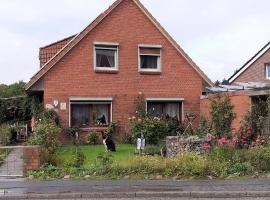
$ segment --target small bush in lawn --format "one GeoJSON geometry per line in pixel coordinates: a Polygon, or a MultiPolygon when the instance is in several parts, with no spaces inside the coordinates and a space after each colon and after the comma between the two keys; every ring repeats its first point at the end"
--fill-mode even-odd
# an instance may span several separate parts
{"type": "Polygon", "coordinates": [[[143,152],[147,155],[153,155],[151,156],[156,155],[160,155],[161,153],[160,149],[161,150],[158,146],[151,145],[147,145],[144,150],[143,152]]]}
{"type": "Polygon", "coordinates": [[[67,161],[66,160],[65,166],[67,167],[71,167],[80,168],[84,166],[86,158],[85,154],[79,151],[78,151],[74,154],[73,154],[71,158],[67,161]]]}
{"type": "Polygon", "coordinates": [[[0,128],[0,146],[3,145],[1,146],[5,146],[9,144],[11,139],[12,134],[11,132],[11,128],[7,125],[1,125],[0,128]]]}
{"type": "Polygon", "coordinates": [[[110,166],[113,162],[113,155],[110,153],[100,153],[96,158],[97,163],[98,165],[102,165],[102,166],[106,167],[110,166]]]}
{"type": "Polygon", "coordinates": [[[95,132],[90,132],[87,137],[87,143],[91,145],[95,145],[99,143],[98,142],[99,134],[98,133],[94,131],[95,132]]]}
{"type": "Polygon", "coordinates": [[[59,157],[56,153],[44,148],[42,148],[41,155],[41,164],[42,162],[44,166],[50,165],[53,166],[60,166],[58,165],[62,162],[61,161],[59,157]]]}

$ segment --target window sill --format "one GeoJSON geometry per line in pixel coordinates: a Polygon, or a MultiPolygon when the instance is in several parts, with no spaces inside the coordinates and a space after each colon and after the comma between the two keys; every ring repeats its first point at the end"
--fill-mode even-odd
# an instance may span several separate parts
{"type": "Polygon", "coordinates": [[[159,75],[163,73],[160,71],[139,71],[140,74],[145,75],[143,74],[150,75],[159,75]]]}
{"type": "Polygon", "coordinates": [[[97,127],[94,126],[92,127],[84,128],[80,128],[81,131],[103,131],[108,130],[106,129],[110,126],[95,126],[97,127]]]}
{"type": "Polygon", "coordinates": [[[101,73],[112,74],[116,74],[120,71],[116,70],[112,70],[106,69],[107,70],[99,69],[95,69],[96,74],[97,73],[101,73]]]}

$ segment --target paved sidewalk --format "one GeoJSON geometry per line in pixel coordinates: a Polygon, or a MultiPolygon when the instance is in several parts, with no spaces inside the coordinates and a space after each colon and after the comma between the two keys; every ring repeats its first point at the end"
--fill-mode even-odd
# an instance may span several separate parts
{"type": "Polygon", "coordinates": [[[270,197],[270,179],[253,179],[249,180],[209,180],[187,181],[137,181],[122,180],[116,181],[67,181],[63,180],[53,181],[0,181],[0,199],[14,198],[19,199],[43,198],[48,199],[69,199],[104,198],[133,198],[164,197],[173,198],[178,197],[191,198],[210,198],[223,198],[228,197],[235,198],[242,197],[244,198],[249,197],[253,198],[258,197],[270,197]]]}
{"type": "Polygon", "coordinates": [[[11,149],[11,151],[7,157],[5,159],[3,165],[0,166],[0,177],[4,177],[17,176],[15,177],[23,176],[23,157],[22,159],[23,154],[22,150],[19,148],[13,148],[15,149],[11,149]]]}

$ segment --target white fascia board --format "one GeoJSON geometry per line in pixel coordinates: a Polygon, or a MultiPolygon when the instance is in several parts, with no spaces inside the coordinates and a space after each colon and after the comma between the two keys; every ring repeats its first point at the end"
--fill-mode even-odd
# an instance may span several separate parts
{"type": "Polygon", "coordinates": [[[270,48],[270,44],[264,48],[259,54],[247,63],[245,67],[244,67],[232,77],[229,81],[229,83],[231,83],[238,77],[248,68],[259,58],[270,48]]]}

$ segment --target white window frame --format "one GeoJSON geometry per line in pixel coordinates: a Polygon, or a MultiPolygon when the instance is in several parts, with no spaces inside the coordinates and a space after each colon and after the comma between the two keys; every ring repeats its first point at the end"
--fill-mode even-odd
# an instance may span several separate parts
{"type": "Polygon", "coordinates": [[[159,98],[153,97],[155,98],[146,98],[145,101],[145,105],[146,113],[148,113],[148,102],[153,102],[168,103],[181,103],[181,113],[179,113],[179,118],[181,115],[181,122],[183,122],[185,118],[184,113],[184,103],[185,99],[183,98],[159,98]]]}
{"type": "Polygon", "coordinates": [[[93,49],[93,54],[94,70],[97,71],[118,71],[119,69],[119,45],[118,43],[104,42],[94,42],[93,49]],[[116,50],[115,53],[115,67],[101,67],[97,66],[96,57],[96,49],[112,50],[116,50]],[[107,47],[107,46],[111,46],[112,47],[107,47]],[[102,47],[103,46],[105,47],[102,47]]]}
{"type": "Polygon", "coordinates": [[[266,79],[270,80],[270,77],[268,75],[268,71],[269,69],[267,68],[270,68],[270,63],[266,63],[265,66],[266,71],[265,69],[266,73],[266,77],[265,75],[266,79]]]}
{"type": "Polygon", "coordinates": [[[138,47],[138,71],[141,72],[161,72],[162,70],[162,46],[160,45],[153,45],[139,44],[138,47]],[[153,56],[158,57],[157,62],[158,62],[157,65],[157,69],[145,69],[141,68],[141,55],[144,56],[144,55],[147,56],[153,56]],[[140,51],[141,48],[145,48],[158,49],[160,50],[160,54],[141,54],[140,51]]]}
{"type": "MultiPolygon", "coordinates": [[[[113,120],[113,98],[110,97],[106,98],[88,97],[72,97],[70,98],[69,99],[69,127],[71,127],[71,105],[74,104],[105,104],[110,105],[110,122],[114,121],[113,120]]],[[[96,127],[89,127],[90,129],[96,127]]]]}

